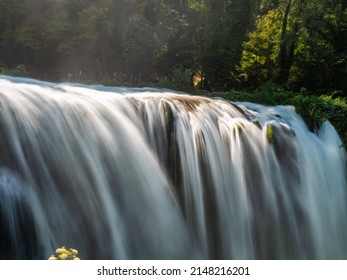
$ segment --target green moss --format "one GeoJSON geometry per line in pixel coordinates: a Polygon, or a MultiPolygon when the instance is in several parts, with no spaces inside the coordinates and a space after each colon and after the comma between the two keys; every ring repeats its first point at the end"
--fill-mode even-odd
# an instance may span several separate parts
{"type": "Polygon", "coordinates": [[[269,125],[267,125],[266,128],[266,135],[268,142],[270,145],[273,144],[274,140],[274,133],[273,128],[269,125]]]}
{"type": "Polygon", "coordinates": [[[252,123],[256,126],[261,130],[262,130],[262,127],[259,121],[257,120],[252,120],[252,123]]]}
{"type": "Polygon", "coordinates": [[[236,124],[236,125],[233,129],[233,134],[234,138],[236,135],[236,131],[238,131],[239,135],[241,135],[243,131],[243,127],[245,127],[241,124],[236,124]]]}

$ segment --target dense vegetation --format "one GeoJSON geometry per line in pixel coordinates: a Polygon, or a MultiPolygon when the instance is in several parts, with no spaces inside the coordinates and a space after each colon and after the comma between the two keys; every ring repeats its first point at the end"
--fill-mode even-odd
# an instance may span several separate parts
{"type": "Polygon", "coordinates": [[[234,91],[228,92],[216,92],[211,95],[234,101],[245,101],[268,105],[277,105],[281,104],[294,106],[296,111],[303,119],[311,131],[316,131],[324,121],[329,120],[336,129],[342,139],[344,148],[347,148],[347,98],[338,96],[325,94],[321,95],[313,95],[308,92],[304,91],[298,93],[286,90],[273,83],[267,83],[260,88],[259,91],[249,92],[234,91]]]}
{"type": "Polygon", "coordinates": [[[151,85],[193,92],[197,90],[232,92],[223,96],[236,100],[245,100],[268,104],[293,104],[313,130],[323,119],[330,119],[337,128],[347,144],[346,106],[347,86],[347,0],[341,0],[97,0],[0,0],[0,72],[12,75],[24,75],[54,81],[68,80],[84,82],[96,82],[105,84],[136,86],[151,85]],[[240,89],[251,93],[239,93],[240,89]]]}
{"type": "Polygon", "coordinates": [[[3,72],[26,74],[31,76],[53,80],[71,79],[83,81],[98,81],[106,83],[137,85],[160,82],[165,85],[188,87],[194,82],[196,86],[209,90],[256,89],[266,82],[271,81],[297,91],[304,88],[313,93],[323,93],[337,91],[346,96],[347,52],[347,2],[343,0],[121,0],[0,0],[0,66],[3,72]]]}

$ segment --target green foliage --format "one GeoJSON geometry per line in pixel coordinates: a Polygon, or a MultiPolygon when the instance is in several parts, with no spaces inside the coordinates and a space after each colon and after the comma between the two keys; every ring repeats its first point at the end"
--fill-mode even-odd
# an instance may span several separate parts
{"type": "Polygon", "coordinates": [[[212,96],[219,96],[234,101],[245,101],[267,105],[290,105],[294,106],[297,113],[303,118],[309,129],[313,131],[317,130],[324,121],[329,120],[338,132],[345,146],[347,146],[347,97],[332,97],[333,93],[321,95],[312,95],[304,91],[298,93],[285,90],[276,84],[268,83],[260,91],[250,92],[241,92],[237,91],[224,93],[216,93],[212,96]]]}
{"type": "Polygon", "coordinates": [[[346,96],[347,92],[347,84],[345,78],[347,74],[347,10],[342,1],[336,1],[326,0],[324,1],[310,0],[306,6],[308,12],[302,20],[302,27],[300,31],[301,43],[297,51],[297,58],[295,62],[290,83],[291,87],[297,88],[304,86],[316,92],[339,90],[343,90],[346,96]]]}
{"type": "Polygon", "coordinates": [[[301,87],[305,87],[311,91],[316,92],[340,90],[346,94],[347,90],[347,84],[344,77],[347,73],[347,55],[346,51],[347,39],[347,9],[343,1],[323,0],[295,1],[283,0],[277,1],[278,5],[264,1],[263,9],[264,13],[257,20],[254,30],[250,32],[248,40],[245,42],[240,65],[241,72],[247,83],[256,87],[271,80],[284,84],[297,92],[301,87]]]}
{"type": "Polygon", "coordinates": [[[248,41],[244,43],[244,48],[242,54],[240,66],[241,71],[247,81],[258,86],[263,83],[272,79],[278,75],[279,70],[278,59],[280,36],[280,23],[281,13],[277,10],[271,10],[265,15],[259,18],[257,21],[255,29],[249,35],[248,41]]]}
{"type": "Polygon", "coordinates": [[[202,31],[201,58],[201,63],[205,82],[204,86],[212,90],[224,90],[231,87],[235,82],[233,73],[236,71],[242,54],[242,45],[245,40],[252,21],[252,8],[251,1],[240,0],[236,1],[214,0],[205,1],[204,18],[204,27],[202,31]]]}
{"type": "MultiPolygon", "coordinates": [[[[26,65],[26,75],[52,80],[71,80],[123,85],[155,85],[161,77],[161,83],[171,83],[170,87],[191,91],[191,87],[184,81],[175,79],[181,74],[174,73],[180,67],[185,71],[190,68],[192,76],[200,76],[199,88],[207,90],[229,90],[237,88],[257,88],[268,81],[274,81],[298,93],[302,87],[317,95],[329,92],[339,92],[340,97],[347,95],[347,56],[346,52],[347,38],[347,11],[345,1],[339,0],[189,0],[151,0],[133,1],[119,0],[115,1],[105,0],[94,1],[76,0],[1,0],[0,5],[0,66],[4,69],[14,69],[19,65],[26,65]]],[[[24,71],[12,71],[12,75],[22,75],[24,71]]]]}
{"type": "Polygon", "coordinates": [[[164,78],[160,79],[158,86],[162,88],[167,88],[186,92],[190,93],[194,93],[196,91],[194,88],[192,84],[192,71],[189,69],[185,69],[181,66],[179,66],[174,68],[168,78],[164,78]]]}
{"type": "Polygon", "coordinates": [[[48,260],[80,260],[77,256],[78,252],[77,250],[72,248],[68,249],[67,250],[64,246],[60,248],[59,248],[55,251],[55,255],[51,255],[48,260]]]}
{"type": "Polygon", "coordinates": [[[21,64],[11,69],[3,68],[5,67],[0,67],[0,74],[14,76],[26,76],[27,74],[27,70],[25,65],[21,64]]]}

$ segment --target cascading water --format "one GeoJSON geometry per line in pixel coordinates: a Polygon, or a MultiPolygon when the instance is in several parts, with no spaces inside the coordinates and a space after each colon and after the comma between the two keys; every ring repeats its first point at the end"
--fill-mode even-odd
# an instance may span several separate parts
{"type": "Polygon", "coordinates": [[[268,107],[245,103],[235,104],[222,100],[188,95],[151,89],[134,89],[47,83],[28,79],[0,76],[0,259],[47,259],[59,246],[78,248],[81,259],[342,259],[347,258],[347,241],[346,158],[339,137],[329,122],[324,123],[319,132],[311,133],[291,106],[268,107]]]}

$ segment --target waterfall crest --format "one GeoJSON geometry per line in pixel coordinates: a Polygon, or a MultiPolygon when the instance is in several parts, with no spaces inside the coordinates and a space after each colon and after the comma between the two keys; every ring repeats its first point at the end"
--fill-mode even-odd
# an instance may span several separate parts
{"type": "Polygon", "coordinates": [[[267,107],[249,103],[233,103],[220,99],[214,99],[149,88],[139,89],[47,83],[29,79],[0,76],[0,237],[4,237],[0,249],[0,259],[47,259],[60,245],[79,249],[81,259],[347,259],[347,246],[346,153],[335,130],[329,122],[324,123],[317,133],[311,133],[292,107],[286,106],[267,107]]]}

